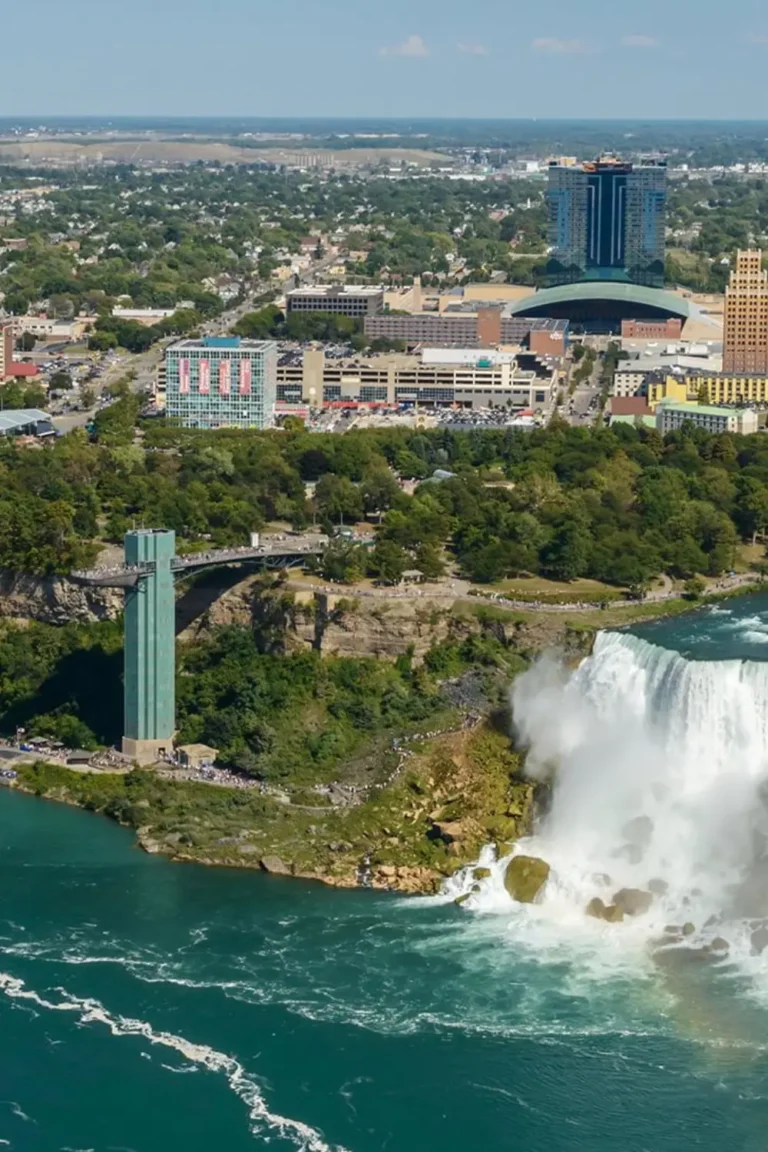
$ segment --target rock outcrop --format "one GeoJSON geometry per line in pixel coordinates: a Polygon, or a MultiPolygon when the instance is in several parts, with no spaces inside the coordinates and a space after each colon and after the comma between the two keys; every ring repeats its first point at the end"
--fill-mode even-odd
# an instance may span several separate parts
{"type": "Polygon", "coordinates": [[[550,872],[550,867],[548,863],[540,858],[521,855],[517,855],[508,863],[505,874],[504,883],[507,891],[513,900],[523,903],[531,903],[535,901],[547,882],[550,872]]]}
{"type": "Polygon", "coordinates": [[[123,609],[123,592],[119,589],[100,588],[81,585],[63,576],[43,577],[0,570],[0,616],[13,619],[34,620],[45,624],[61,625],[71,621],[92,622],[118,618],[123,609]]]}

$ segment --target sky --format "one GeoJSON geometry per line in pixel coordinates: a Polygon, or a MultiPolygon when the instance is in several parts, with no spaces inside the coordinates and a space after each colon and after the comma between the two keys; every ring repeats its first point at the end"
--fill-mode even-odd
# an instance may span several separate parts
{"type": "Polygon", "coordinates": [[[768,2],[762,0],[509,0],[165,0],[28,0],[3,6],[0,115],[263,116],[392,117],[768,119],[768,2]]]}

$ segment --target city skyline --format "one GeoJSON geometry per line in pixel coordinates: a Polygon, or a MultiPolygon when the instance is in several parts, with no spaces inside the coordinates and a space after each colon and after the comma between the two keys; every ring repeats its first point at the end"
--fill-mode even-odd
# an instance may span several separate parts
{"type": "Polygon", "coordinates": [[[339,0],[330,8],[298,0],[286,10],[233,0],[216,10],[215,23],[204,0],[135,1],[130,9],[107,9],[93,0],[74,0],[64,10],[47,0],[10,10],[4,24],[6,42],[34,46],[34,51],[8,53],[0,81],[0,103],[5,115],[224,116],[325,116],[558,118],[565,111],[574,118],[676,118],[731,119],[768,117],[768,100],[760,80],[768,57],[768,19],[756,0],[732,0],[725,29],[713,0],[681,0],[672,8],[661,0],[648,0],[641,11],[620,11],[607,0],[586,0],[575,9],[563,0],[554,0],[546,11],[489,0],[477,0],[470,12],[456,1],[419,0],[417,6],[396,0],[371,14],[348,0],[339,0]],[[195,59],[212,65],[218,58],[225,67],[191,67],[195,59]]]}

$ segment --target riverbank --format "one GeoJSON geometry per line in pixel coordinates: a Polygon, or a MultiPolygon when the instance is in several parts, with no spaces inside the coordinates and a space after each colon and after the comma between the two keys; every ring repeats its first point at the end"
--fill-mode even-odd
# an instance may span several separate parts
{"type": "Polygon", "coordinates": [[[413,752],[402,775],[358,804],[324,811],[290,808],[259,792],[163,778],[152,772],[135,770],[127,774],[82,774],[41,762],[21,766],[11,788],[101,813],[136,831],[137,841],[145,851],[167,855],[173,860],[242,868],[257,868],[275,874],[319,881],[337,887],[363,886],[407,892],[436,892],[444,878],[476,858],[481,846],[490,841],[510,842],[528,830],[533,816],[534,787],[520,777],[520,758],[512,751],[506,735],[487,726],[435,738],[413,752]]]}
{"type": "MultiPolygon", "coordinates": [[[[253,782],[251,787],[191,780],[169,771],[85,772],[41,762],[18,764],[18,776],[7,784],[25,792],[99,812],[134,830],[143,850],[178,860],[228,867],[257,869],[341,887],[363,886],[407,892],[433,892],[458,868],[472,862],[487,842],[510,843],[530,828],[534,813],[534,788],[523,778],[521,760],[509,741],[510,721],[503,706],[494,713],[494,699],[503,701],[509,679],[547,649],[556,647],[574,664],[590,653],[596,632],[689,612],[702,604],[670,600],[608,607],[587,613],[519,613],[485,602],[454,607],[452,623],[456,635],[475,636],[483,643],[476,655],[504,661],[496,666],[477,665],[475,689],[483,701],[484,718],[467,714],[467,699],[473,694],[465,673],[457,681],[442,680],[445,709],[420,730],[403,719],[398,729],[371,740],[360,763],[338,760],[333,783],[315,788],[305,769],[287,772],[279,787],[253,782]]],[[[707,604],[742,594],[741,588],[706,600],[707,604]]]]}

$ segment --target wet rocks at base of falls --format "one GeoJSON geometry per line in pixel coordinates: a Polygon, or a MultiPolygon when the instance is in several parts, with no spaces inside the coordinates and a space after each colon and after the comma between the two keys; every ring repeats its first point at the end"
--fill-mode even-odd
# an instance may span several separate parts
{"type": "Polygon", "coordinates": [[[637,916],[646,913],[650,908],[653,902],[653,894],[649,891],[632,888],[622,888],[613,895],[613,904],[620,908],[626,916],[637,916]]]}
{"type": "Polygon", "coordinates": [[[653,901],[653,896],[651,892],[640,889],[623,888],[614,893],[611,903],[607,904],[599,897],[593,898],[586,907],[586,914],[590,917],[603,920],[610,923],[621,923],[626,916],[632,917],[642,915],[650,909],[653,901]]]}
{"type": "Polygon", "coordinates": [[[586,914],[591,917],[596,919],[600,919],[610,923],[617,923],[622,921],[624,917],[624,911],[615,904],[606,905],[601,898],[595,897],[588,904],[586,910],[586,914]]]}
{"type": "Polygon", "coordinates": [[[522,855],[517,855],[512,858],[508,864],[505,872],[504,881],[505,888],[512,899],[521,903],[533,903],[542,891],[549,877],[550,867],[548,863],[540,858],[522,855]]]}

